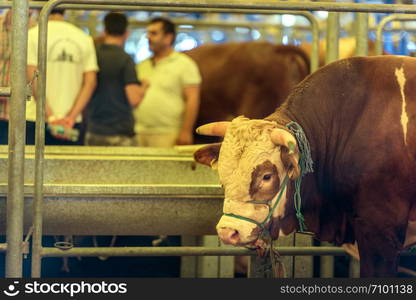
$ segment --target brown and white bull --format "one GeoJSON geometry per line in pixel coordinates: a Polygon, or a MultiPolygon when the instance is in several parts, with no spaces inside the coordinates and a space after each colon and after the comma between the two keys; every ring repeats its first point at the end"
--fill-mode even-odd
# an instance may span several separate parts
{"type": "Polygon", "coordinates": [[[361,276],[368,277],[392,276],[396,275],[399,253],[416,242],[416,60],[408,57],[382,56],[376,57],[357,57],[338,61],[316,71],[297,86],[284,103],[276,112],[261,120],[255,120],[239,117],[230,122],[213,123],[199,127],[200,134],[225,135],[222,144],[214,144],[201,149],[195,153],[196,161],[218,168],[219,176],[225,192],[224,213],[217,226],[218,235],[224,243],[236,245],[256,245],[262,225],[271,232],[273,239],[300,229],[294,200],[295,182],[303,171],[298,161],[305,156],[304,145],[287,126],[291,121],[299,124],[309,145],[314,170],[304,175],[300,187],[301,200],[298,215],[303,215],[308,230],[314,232],[319,240],[333,242],[338,245],[357,242],[361,261],[361,276]],[[276,206],[271,218],[266,219],[271,207],[276,206]],[[289,180],[287,186],[283,184],[287,176],[289,180]],[[276,204],[280,191],[283,195],[276,204]]]}

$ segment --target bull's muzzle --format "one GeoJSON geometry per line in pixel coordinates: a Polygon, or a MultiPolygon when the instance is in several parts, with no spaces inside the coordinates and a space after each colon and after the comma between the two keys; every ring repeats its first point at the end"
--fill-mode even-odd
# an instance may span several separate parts
{"type": "Polygon", "coordinates": [[[240,236],[238,231],[234,229],[226,227],[220,227],[222,228],[217,228],[217,232],[219,237],[224,244],[237,245],[240,241],[240,236]]]}

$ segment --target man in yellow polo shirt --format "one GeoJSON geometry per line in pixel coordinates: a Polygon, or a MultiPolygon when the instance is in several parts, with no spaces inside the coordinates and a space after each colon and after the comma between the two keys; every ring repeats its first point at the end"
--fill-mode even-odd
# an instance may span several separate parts
{"type": "Polygon", "coordinates": [[[175,26],[169,19],[159,17],[151,20],[147,28],[147,36],[149,43],[149,48],[154,54],[137,66],[137,73],[140,81],[144,82],[148,81],[149,86],[142,102],[135,110],[135,129],[138,145],[146,147],[170,147],[174,145],[185,145],[193,143],[193,131],[199,108],[199,89],[201,78],[197,65],[190,57],[173,49],[176,33],[175,26]]]}

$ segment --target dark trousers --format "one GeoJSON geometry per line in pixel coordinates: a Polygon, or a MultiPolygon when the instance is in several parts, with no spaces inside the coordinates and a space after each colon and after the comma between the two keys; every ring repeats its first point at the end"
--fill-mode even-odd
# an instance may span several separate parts
{"type": "MultiPolygon", "coordinates": [[[[7,145],[8,143],[8,134],[9,122],[6,120],[0,120],[0,145],[7,145]]],[[[35,143],[35,134],[34,136],[35,128],[35,123],[33,122],[26,122],[26,144],[29,145],[34,145],[35,143]]]]}
{"type": "MultiPolygon", "coordinates": [[[[83,145],[83,142],[81,136],[77,141],[73,142],[73,141],[62,140],[54,137],[46,127],[46,124],[45,126],[45,145],[66,145],[70,146],[83,145]]],[[[27,141],[29,138],[30,142],[33,138],[33,143],[34,145],[35,137],[35,122],[29,121],[27,123],[27,130],[26,135],[27,141]]],[[[74,128],[80,130],[80,132],[82,128],[81,124],[75,124],[74,128]]]]}
{"type": "MultiPolygon", "coordinates": [[[[85,135],[80,134],[80,138],[75,142],[58,139],[51,135],[49,130],[47,130],[45,125],[45,145],[83,145],[83,141],[82,137],[85,135]]],[[[26,124],[26,145],[35,145],[35,130],[36,126],[35,122],[27,121],[26,124]]],[[[8,145],[8,120],[0,120],[0,145],[8,145]]],[[[75,128],[81,131],[84,128],[79,124],[75,124],[74,128],[75,128]]]]}

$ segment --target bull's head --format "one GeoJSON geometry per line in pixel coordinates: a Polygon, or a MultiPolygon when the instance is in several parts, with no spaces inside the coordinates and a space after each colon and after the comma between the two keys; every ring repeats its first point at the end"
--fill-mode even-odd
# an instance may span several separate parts
{"type": "MultiPolygon", "coordinates": [[[[199,162],[218,169],[220,180],[224,188],[225,196],[223,210],[224,214],[217,225],[217,231],[220,238],[225,244],[242,245],[253,245],[258,239],[262,229],[270,229],[272,222],[278,222],[285,214],[286,186],[282,182],[295,179],[300,175],[298,162],[299,154],[296,140],[293,135],[281,126],[274,122],[263,120],[250,120],[243,117],[239,117],[230,122],[221,122],[208,124],[198,128],[197,132],[201,134],[224,136],[223,143],[209,145],[195,152],[195,159],[199,162]],[[278,198],[280,198],[275,210],[270,214],[270,208],[274,206],[278,198]]],[[[274,224],[273,229],[280,228],[274,224]]]]}

